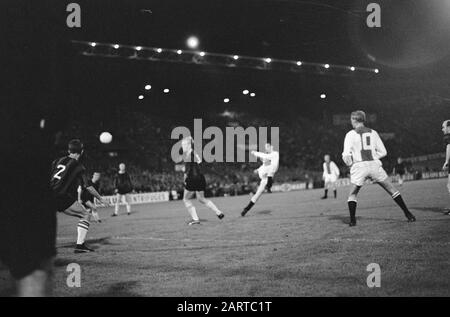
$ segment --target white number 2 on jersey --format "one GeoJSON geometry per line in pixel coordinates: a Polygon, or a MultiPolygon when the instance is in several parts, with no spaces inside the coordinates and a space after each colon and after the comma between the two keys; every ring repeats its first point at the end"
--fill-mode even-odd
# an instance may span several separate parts
{"type": "Polygon", "coordinates": [[[64,172],[66,168],[66,166],[65,165],[61,165],[61,164],[57,166],[58,171],[59,172],[55,173],[54,178],[58,179],[59,181],[61,178],[60,174],[64,172]]]}

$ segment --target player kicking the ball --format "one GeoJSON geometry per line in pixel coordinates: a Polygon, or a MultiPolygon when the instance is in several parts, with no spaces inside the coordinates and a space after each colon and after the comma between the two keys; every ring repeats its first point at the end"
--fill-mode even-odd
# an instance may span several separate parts
{"type": "MultiPolygon", "coordinates": [[[[447,188],[450,195],[450,171],[449,167],[450,161],[450,120],[447,120],[443,122],[442,127],[442,131],[444,134],[444,141],[446,145],[446,159],[443,166],[443,170],[447,170],[449,174],[448,179],[447,188]]],[[[450,215],[450,207],[447,211],[446,209],[446,215],[450,215]]]]}
{"type": "Polygon", "coordinates": [[[57,205],[57,210],[71,216],[80,218],[77,228],[78,233],[76,246],[74,253],[82,253],[94,251],[85,245],[85,240],[90,224],[90,213],[78,200],[78,188],[80,186],[88,191],[103,204],[105,203],[103,199],[93,186],[89,184],[86,174],[85,167],[80,163],[80,159],[83,153],[83,145],[80,140],[76,139],[70,141],[68,145],[68,156],[63,157],[54,161],[52,167],[51,180],[50,184],[55,196],[57,205]]]}
{"type": "Polygon", "coordinates": [[[337,191],[336,182],[340,174],[339,168],[337,166],[330,158],[330,154],[329,156],[328,154],[324,156],[323,171],[323,179],[325,184],[324,195],[321,199],[327,199],[328,195],[328,190],[331,189],[333,190],[335,200],[337,197],[337,191]]]}
{"type": "Polygon", "coordinates": [[[252,150],[251,154],[262,160],[263,164],[255,171],[258,175],[261,181],[255,194],[253,195],[248,204],[241,213],[241,215],[243,218],[254,205],[265,190],[270,178],[272,178],[278,169],[279,163],[279,152],[274,150],[273,146],[269,142],[265,146],[266,153],[253,151],[252,150]]]}
{"type": "Polygon", "coordinates": [[[399,191],[390,182],[387,174],[383,168],[380,159],[386,156],[387,152],[385,147],[377,132],[369,128],[365,127],[366,116],[363,111],[356,111],[351,113],[351,123],[354,129],[350,131],[346,134],[342,156],[344,161],[350,167],[350,180],[352,185],[348,200],[348,206],[350,214],[350,226],[356,226],[356,218],[357,196],[365,181],[369,179],[377,183],[388,192],[403,211],[408,221],[413,222],[417,220],[408,209],[399,191]]]}
{"type": "Polygon", "coordinates": [[[197,214],[196,209],[191,200],[195,195],[198,201],[205,205],[215,213],[219,219],[223,219],[224,215],[211,200],[205,198],[204,193],[206,186],[206,181],[204,176],[200,170],[200,166],[201,160],[197,153],[193,149],[193,141],[192,137],[187,137],[182,142],[183,153],[185,165],[184,169],[185,187],[183,197],[183,201],[192,219],[187,225],[195,225],[201,223],[197,214]]]}

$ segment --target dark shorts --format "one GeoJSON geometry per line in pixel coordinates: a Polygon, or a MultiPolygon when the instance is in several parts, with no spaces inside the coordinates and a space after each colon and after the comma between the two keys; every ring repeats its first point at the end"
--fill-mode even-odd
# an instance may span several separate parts
{"type": "Polygon", "coordinates": [[[69,196],[59,196],[57,197],[56,198],[56,207],[58,212],[62,212],[69,208],[71,206],[72,206],[75,201],[77,201],[77,199],[73,197],[69,196]]]}
{"type": "Polygon", "coordinates": [[[38,198],[31,194],[32,197],[24,197],[23,201],[19,200],[15,201],[2,201],[0,208],[2,209],[0,225],[0,260],[7,266],[14,278],[19,279],[24,277],[41,267],[42,262],[51,258],[56,255],[56,207],[53,200],[44,196],[38,198]]]}
{"type": "Polygon", "coordinates": [[[189,178],[191,177],[186,178],[185,185],[186,190],[191,191],[205,191],[206,187],[206,181],[204,176],[202,175],[198,175],[200,176],[189,178]]]}
{"type": "Polygon", "coordinates": [[[396,173],[401,176],[404,176],[405,175],[405,171],[403,170],[398,170],[396,173]]]}
{"type": "Polygon", "coordinates": [[[117,188],[118,192],[118,194],[123,195],[124,195],[128,194],[132,192],[132,189],[128,188],[117,188]]]}

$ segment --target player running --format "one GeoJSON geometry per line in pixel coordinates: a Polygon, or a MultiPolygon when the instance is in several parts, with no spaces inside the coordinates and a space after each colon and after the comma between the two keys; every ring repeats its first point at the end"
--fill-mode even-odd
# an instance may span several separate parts
{"type": "Polygon", "coordinates": [[[273,146],[269,142],[265,146],[266,153],[254,151],[251,151],[251,154],[262,160],[263,164],[255,171],[258,175],[261,181],[255,194],[251,198],[248,204],[241,213],[241,215],[243,218],[254,205],[265,190],[269,180],[269,178],[273,177],[278,169],[279,163],[279,152],[274,150],[273,146]]]}
{"type": "Polygon", "coordinates": [[[90,215],[89,211],[78,201],[78,187],[81,186],[102,203],[104,203],[103,199],[94,187],[90,185],[86,176],[86,171],[84,166],[80,163],[80,159],[83,153],[83,145],[80,140],[74,139],[69,142],[68,147],[68,156],[63,157],[54,161],[52,167],[51,179],[50,184],[55,196],[57,204],[57,210],[71,216],[80,218],[77,228],[77,239],[75,253],[85,253],[95,251],[86,246],[85,241],[90,225],[89,219],[90,215]]]}
{"type": "Polygon", "coordinates": [[[351,113],[351,122],[354,129],[350,131],[346,134],[342,156],[344,161],[350,167],[350,179],[352,184],[348,200],[348,206],[350,214],[350,226],[356,226],[356,216],[357,196],[365,181],[369,179],[377,183],[388,192],[403,211],[408,221],[413,222],[417,220],[408,209],[402,198],[401,194],[392,184],[389,180],[380,160],[387,155],[386,149],[381,139],[376,131],[369,128],[365,127],[366,116],[363,111],[356,111],[351,113]]]}
{"type": "Polygon", "coordinates": [[[328,195],[328,191],[329,189],[333,189],[334,197],[336,200],[337,196],[337,191],[336,182],[340,174],[339,168],[337,166],[330,158],[330,155],[326,154],[324,157],[323,170],[323,179],[325,183],[324,196],[320,198],[323,199],[327,199],[328,195]]]}
{"type": "Polygon", "coordinates": [[[201,223],[197,214],[196,209],[191,200],[195,195],[198,201],[200,202],[216,213],[216,214],[219,219],[223,219],[224,215],[222,211],[220,211],[212,201],[204,197],[204,192],[206,188],[206,181],[204,176],[200,170],[200,166],[201,160],[197,153],[193,149],[193,141],[192,137],[187,137],[182,142],[184,161],[186,163],[184,169],[185,187],[183,197],[183,201],[192,219],[187,225],[195,225],[201,223]]]}
{"type": "Polygon", "coordinates": [[[114,184],[116,196],[115,210],[112,216],[118,216],[120,202],[122,202],[126,205],[127,215],[131,215],[131,210],[129,193],[131,193],[133,188],[132,189],[132,184],[130,175],[126,171],[126,167],[124,163],[120,163],[119,166],[119,171],[116,175],[114,180],[114,184]]]}
{"type": "MultiPolygon", "coordinates": [[[[80,186],[79,189],[78,194],[78,200],[90,213],[92,217],[95,222],[101,223],[97,210],[97,207],[94,201],[94,197],[87,189],[80,186]]],[[[99,192],[100,182],[100,178],[101,174],[98,172],[94,172],[96,173],[93,173],[92,179],[88,181],[88,186],[90,186],[94,187],[97,192],[99,192]]]]}
{"type": "MultiPolygon", "coordinates": [[[[444,141],[446,145],[446,159],[443,166],[443,171],[447,170],[449,172],[448,179],[447,188],[450,195],[450,171],[449,167],[450,161],[450,120],[447,120],[443,122],[442,127],[442,131],[444,134],[444,141]]],[[[445,213],[446,215],[450,215],[450,207],[445,213]]]]}
{"type": "Polygon", "coordinates": [[[395,166],[394,165],[393,174],[397,178],[399,186],[402,186],[404,182],[404,177],[407,171],[406,166],[406,165],[403,161],[403,159],[399,157],[395,166]]]}

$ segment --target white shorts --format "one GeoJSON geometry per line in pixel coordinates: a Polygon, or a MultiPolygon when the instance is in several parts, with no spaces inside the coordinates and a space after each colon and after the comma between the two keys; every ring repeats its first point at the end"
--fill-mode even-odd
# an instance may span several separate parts
{"type": "Polygon", "coordinates": [[[365,162],[360,162],[353,164],[350,170],[350,179],[351,183],[358,186],[362,186],[366,180],[370,179],[374,182],[380,182],[384,181],[389,177],[385,171],[382,167],[382,163],[379,161],[363,161],[365,162]]]}
{"type": "Polygon", "coordinates": [[[337,181],[338,177],[334,174],[326,174],[324,177],[324,182],[327,183],[333,183],[337,181]]]}
{"type": "Polygon", "coordinates": [[[261,180],[266,179],[268,178],[270,171],[271,173],[270,165],[263,165],[258,168],[258,175],[261,180]]]}

